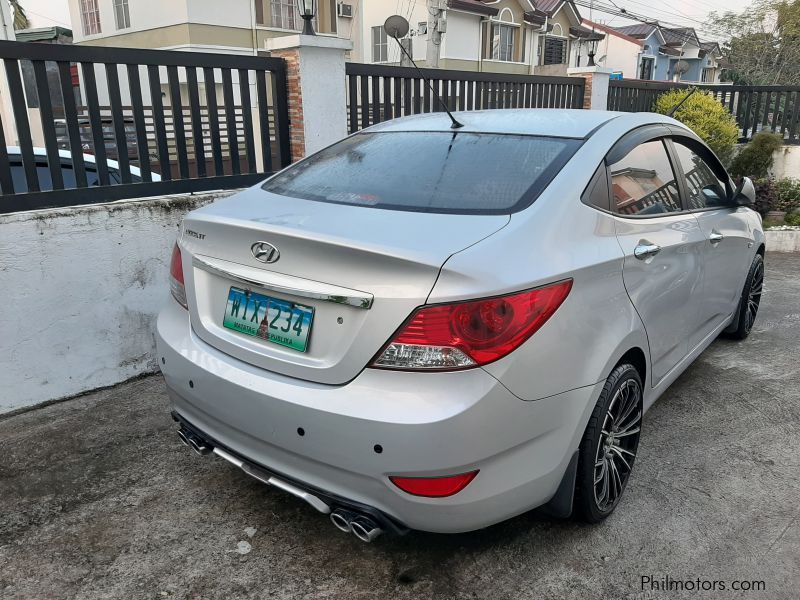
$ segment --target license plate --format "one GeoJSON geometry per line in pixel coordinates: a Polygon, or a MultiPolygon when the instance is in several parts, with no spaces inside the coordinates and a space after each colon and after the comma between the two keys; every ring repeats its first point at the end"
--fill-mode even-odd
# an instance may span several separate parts
{"type": "Polygon", "coordinates": [[[234,287],[230,287],[223,323],[224,327],[302,352],[306,352],[313,318],[313,308],[234,287]]]}

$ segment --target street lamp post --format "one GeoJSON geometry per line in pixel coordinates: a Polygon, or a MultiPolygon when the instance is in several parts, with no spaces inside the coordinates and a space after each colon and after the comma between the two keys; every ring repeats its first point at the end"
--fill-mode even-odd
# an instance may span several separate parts
{"type": "Polygon", "coordinates": [[[312,36],[316,35],[312,22],[317,13],[317,0],[296,0],[297,8],[301,17],[305,21],[302,33],[304,35],[308,35],[312,36]]]}

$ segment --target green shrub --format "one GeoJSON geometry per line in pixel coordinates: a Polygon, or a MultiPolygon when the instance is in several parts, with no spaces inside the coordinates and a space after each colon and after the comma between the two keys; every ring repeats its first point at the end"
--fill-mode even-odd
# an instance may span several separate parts
{"type": "Polygon", "coordinates": [[[752,208],[764,216],[770,211],[778,210],[779,198],[778,190],[774,179],[768,178],[754,180],[754,185],[756,193],[756,200],[752,208]]]}
{"type": "Polygon", "coordinates": [[[793,213],[791,214],[787,214],[784,220],[786,225],[795,226],[800,226],[800,213],[793,213]]]}
{"type": "Polygon", "coordinates": [[[780,210],[790,212],[800,207],[800,180],[788,178],[776,181],[776,185],[779,199],[776,210],[780,210]]]}
{"type": "Polygon", "coordinates": [[[783,139],[780,135],[766,132],[760,132],[753,136],[752,140],[740,151],[731,164],[730,171],[732,175],[736,177],[747,176],[753,178],[767,178],[769,169],[773,166],[773,153],[782,146],[783,139]]]}
{"type": "MultiPolygon", "coordinates": [[[[673,116],[693,130],[699,137],[705,141],[725,165],[729,164],[733,154],[734,147],[739,137],[739,128],[733,116],[729,111],[708,92],[697,91],[685,101],[673,116]]],[[[659,96],[654,107],[655,112],[666,114],[686,97],[688,91],[684,89],[674,89],[659,96]]]]}

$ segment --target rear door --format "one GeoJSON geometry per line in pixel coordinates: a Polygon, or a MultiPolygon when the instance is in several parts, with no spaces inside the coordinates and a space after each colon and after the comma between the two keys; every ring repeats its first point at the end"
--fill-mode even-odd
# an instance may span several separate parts
{"type": "Polygon", "coordinates": [[[701,144],[688,138],[672,138],[676,160],[683,174],[688,207],[694,214],[706,241],[703,246],[705,272],[704,289],[704,299],[696,318],[696,325],[690,335],[690,350],[698,344],[735,311],[752,256],[752,232],[745,214],[747,209],[732,205],[728,202],[731,192],[729,179],[723,168],[712,154],[701,144]]]}
{"type": "Polygon", "coordinates": [[[623,156],[615,156],[614,150],[609,156],[608,166],[617,237],[624,253],[623,280],[630,298],[645,325],[650,348],[653,386],[657,384],[689,351],[690,320],[686,317],[697,312],[702,304],[704,235],[693,215],[683,207],[674,170],[663,137],[640,142],[623,156]]]}

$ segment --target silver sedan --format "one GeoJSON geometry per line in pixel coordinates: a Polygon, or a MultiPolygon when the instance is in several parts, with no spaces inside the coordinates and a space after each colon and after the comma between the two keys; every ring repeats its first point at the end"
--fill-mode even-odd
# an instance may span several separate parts
{"type": "Polygon", "coordinates": [[[442,113],[401,118],[366,129],[298,162],[259,185],[186,215],[171,261],[171,300],[158,319],[157,346],[181,439],[199,454],[213,453],[259,479],[303,499],[343,530],[369,542],[383,531],[461,532],[481,528],[543,505],[552,514],[599,522],[617,508],[634,467],[646,410],[720,333],[744,339],[754,323],[762,291],[764,238],[749,179],[735,186],[717,158],[695,134],[668,116],[582,110],[501,110],[459,113],[460,130],[442,113]]]}

